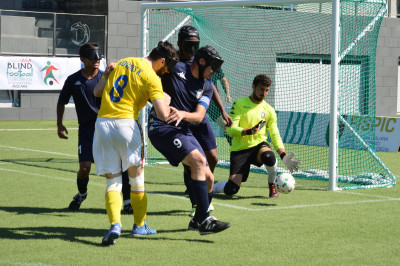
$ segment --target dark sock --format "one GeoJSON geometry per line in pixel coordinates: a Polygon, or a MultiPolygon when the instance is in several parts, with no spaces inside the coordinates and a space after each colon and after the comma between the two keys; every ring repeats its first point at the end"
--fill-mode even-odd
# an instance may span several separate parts
{"type": "Polygon", "coordinates": [[[78,190],[80,194],[85,194],[87,191],[87,186],[89,181],[89,177],[87,177],[83,179],[81,179],[77,177],[77,184],[78,190]]]}
{"type": "Polygon", "coordinates": [[[209,206],[208,195],[208,191],[206,181],[204,181],[192,180],[192,187],[197,204],[196,213],[194,219],[196,221],[200,223],[204,221],[209,215],[209,211],[208,210],[209,206]]]}
{"type": "Polygon", "coordinates": [[[209,204],[211,204],[213,196],[213,192],[209,193],[208,192],[208,196],[209,204]]]}
{"type": "Polygon", "coordinates": [[[184,165],[184,182],[187,189],[187,192],[192,205],[192,206],[196,205],[196,201],[193,193],[192,184],[191,186],[192,181],[190,167],[186,165],[184,165]]]}
{"type": "Polygon", "coordinates": [[[127,171],[123,172],[122,173],[122,187],[123,201],[128,200],[130,199],[130,195],[131,189],[129,182],[129,176],[127,171]]]}

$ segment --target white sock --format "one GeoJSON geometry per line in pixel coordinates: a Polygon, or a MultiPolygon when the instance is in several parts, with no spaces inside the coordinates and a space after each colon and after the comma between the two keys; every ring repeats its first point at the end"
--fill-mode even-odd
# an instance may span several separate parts
{"type": "Polygon", "coordinates": [[[274,182],[276,178],[277,168],[277,160],[276,163],[272,166],[266,166],[266,168],[268,172],[268,181],[269,183],[273,183],[274,182]]]}
{"type": "Polygon", "coordinates": [[[224,189],[225,185],[227,182],[228,181],[220,181],[222,182],[215,183],[213,187],[213,193],[224,193],[224,189]]]}
{"type": "Polygon", "coordinates": [[[123,201],[124,206],[130,204],[130,199],[128,199],[126,200],[123,201]]]}

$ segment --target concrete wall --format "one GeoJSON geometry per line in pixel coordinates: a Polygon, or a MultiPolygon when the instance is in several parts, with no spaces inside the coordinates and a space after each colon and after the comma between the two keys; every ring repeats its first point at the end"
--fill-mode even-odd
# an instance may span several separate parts
{"type": "MultiPolygon", "coordinates": [[[[56,120],[56,109],[58,98],[59,93],[22,93],[21,96],[20,107],[0,107],[0,120],[56,120]]],[[[77,119],[76,112],[73,104],[68,104],[65,109],[64,118],[66,120],[77,119]]]]}
{"type": "Polygon", "coordinates": [[[113,0],[109,0],[108,5],[109,9],[108,16],[108,61],[116,61],[122,58],[129,57],[136,57],[141,55],[140,49],[141,43],[140,31],[141,31],[140,25],[141,21],[140,6],[140,1],[113,0]]]}
{"type": "Polygon", "coordinates": [[[376,109],[376,116],[397,116],[398,75],[398,65],[400,54],[400,18],[384,18],[380,29],[378,43],[377,51],[376,74],[376,86],[377,90],[376,109]]]}

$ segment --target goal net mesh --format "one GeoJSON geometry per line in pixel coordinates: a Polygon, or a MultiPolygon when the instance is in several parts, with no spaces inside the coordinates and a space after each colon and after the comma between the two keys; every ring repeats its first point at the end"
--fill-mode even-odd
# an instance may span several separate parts
{"type": "MultiPolygon", "coordinates": [[[[184,25],[192,25],[198,29],[200,36],[200,46],[211,45],[217,49],[225,61],[222,67],[222,73],[216,73],[212,80],[218,90],[225,109],[228,113],[235,99],[248,96],[252,93],[252,81],[257,74],[265,73],[272,78],[272,86],[266,100],[277,112],[279,130],[287,152],[296,154],[295,158],[301,160],[302,164],[300,171],[293,174],[296,178],[309,181],[310,185],[327,188],[329,177],[329,132],[331,85],[332,9],[332,3],[297,3],[281,5],[271,4],[252,6],[225,6],[222,1],[221,6],[164,9],[160,8],[146,9],[145,47],[148,53],[161,40],[167,40],[176,46],[179,28],[184,25]]],[[[344,189],[390,186],[395,184],[395,178],[375,153],[375,111],[376,105],[375,68],[377,41],[381,22],[386,9],[386,3],[382,1],[340,1],[340,52],[338,106],[338,170],[337,183],[339,188],[344,189]]],[[[218,166],[229,168],[229,138],[220,122],[220,112],[213,103],[207,112],[217,140],[219,161],[218,166]]],[[[147,140],[147,163],[166,161],[147,140]]],[[[278,163],[278,172],[288,172],[279,158],[278,163]]],[[[254,171],[265,171],[265,169],[254,167],[254,171]]]]}

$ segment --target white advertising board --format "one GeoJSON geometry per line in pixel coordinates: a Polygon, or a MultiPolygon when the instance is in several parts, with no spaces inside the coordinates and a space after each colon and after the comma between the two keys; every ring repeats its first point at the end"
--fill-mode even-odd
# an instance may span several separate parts
{"type": "MultiPolygon", "coordinates": [[[[66,78],[83,67],[83,65],[79,57],[68,58],[54,57],[19,57],[13,56],[11,57],[0,57],[0,90],[61,90],[66,78]]],[[[105,60],[101,60],[100,69],[104,70],[106,65],[105,60]]]]}
{"type": "MultiPolygon", "coordinates": [[[[400,118],[386,117],[376,117],[375,119],[365,116],[345,116],[344,118],[352,130],[345,126],[344,122],[339,122],[339,148],[362,149],[366,147],[361,143],[360,138],[365,142],[365,145],[372,146],[375,142],[375,150],[379,152],[397,152],[400,144],[400,118]],[[370,130],[375,130],[375,140],[374,140],[370,130]]],[[[278,126],[283,143],[289,143],[306,145],[329,146],[329,114],[301,112],[277,111],[278,121],[278,126]],[[321,134],[321,128],[325,129],[323,134],[321,134]]],[[[211,123],[216,136],[224,136],[223,132],[216,123],[211,123]]]]}

